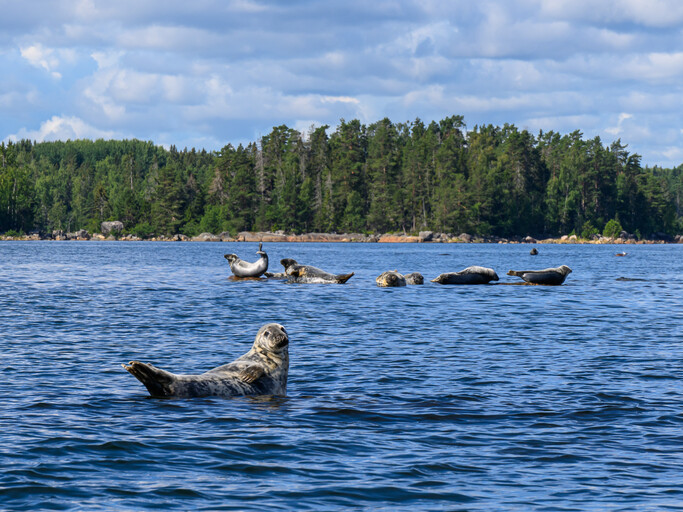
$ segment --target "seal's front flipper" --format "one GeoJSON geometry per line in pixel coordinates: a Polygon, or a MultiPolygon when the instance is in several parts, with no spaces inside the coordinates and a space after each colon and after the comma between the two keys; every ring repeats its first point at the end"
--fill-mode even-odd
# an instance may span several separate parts
{"type": "Polygon", "coordinates": [[[264,375],[265,375],[265,371],[263,367],[257,366],[251,366],[244,369],[239,373],[238,377],[246,383],[250,384],[254,382],[264,375]]]}
{"type": "Polygon", "coordinates": [[[168,396],[170,393],[169,384],[174,381],[174,376],[169,372],[157,368],[150,364],[144,363],[137,361],[131,361],[129,365],[121,364],[124,368],[141,382],[142,382],[152,396],[168,396]]]}

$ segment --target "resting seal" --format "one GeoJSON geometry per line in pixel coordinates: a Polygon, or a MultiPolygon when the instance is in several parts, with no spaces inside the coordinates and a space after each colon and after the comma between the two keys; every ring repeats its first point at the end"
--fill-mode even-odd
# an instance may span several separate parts
{"type": "Polygon", "coordinates": [[[385,271],[375,279],[378,286],[383,287],[403,287],[407,285],[406,280],[403,275],[396,271],[385,271]]]}
{"type": "Polygon", "coordinates": [[[315,267],[306,265],[300,265],[293,259],[287,258],[281,260],[281,264],[284,266],[287,277],[290,282],[301,283],[336,283],[343,284],[354,275],[354,273],[344,274],[332,274],[315,267]]]}
{"type": "Polygon", "coordinates": [[[155,397],[189,397],[255,395],[285,395],[286,391],[289,363],[288,350],[289,338],[283,325],[272,323],[260,327],[251,350],[234,361],[197,375],[174,374],[157,368],[150,364],[134,361],[123,367],[145,385],[150,394],[155,397]]]}
{"type": "Polygon", "coordinates": [[[459,272],[442,273],[434,279],[430,281],[441,284],[488,284],[491,280],[498,281],[499,277],[493,269],[479,266],[470,266],[459,272]]]}
{"type": "Polygon", "coordinates": [[[424,279],[423,275],[418,272],[411,272],[413,273],[405,274],[404,276],[408,285],[421,285],[424,283],[424,279]]]}
{"type": "Polygon", "coordinates": [[[521,277],[525,282],[533,284],[550,285],[561,285],[565,280],[568,274],[573,271],[566,265],[561,266],[556,268],[550,268],[541,270],[523,271],[517,271],[511,270],[507,272],[507,275],[521,277]]]}
{"type": "Polygon", "coordinates": [[[241,260],[236,254],[227,254],[223,256],[228,260],[231,270],[236,277],[259,277],[267,271],[268,267],[268,256],[262,249],[262,243],[259,243],[259,249],[256,254],[260,255],[260,259],[253,263],[248,262],[241,260]]]}
{"type": "Polygon", "coordinates": [[[403,275],[397,271],[393,271],[386,271],[376,278],[377,285],[381,287],[399,287],[409,285],[420,285],[424,283],[424,278],[419,272],[415,272],[403,275]]]}
{"type": "Polygon", "coordinates": [[[530,252],[530,255],[538,255],[538,250],[536,248],[532,248],[530,252]]]}

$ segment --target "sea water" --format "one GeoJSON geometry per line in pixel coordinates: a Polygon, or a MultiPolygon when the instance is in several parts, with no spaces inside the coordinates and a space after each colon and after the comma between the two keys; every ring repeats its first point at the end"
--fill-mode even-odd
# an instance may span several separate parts
{"type": "Polygon", "coordinates": [[[256,261],[256,243],[0,242],[0,510],[405,510],[409,511],[456,510],[683,510],[683,245],[538,245],[539,256],[529,256],[530,245],[474,244],[381,244],[265,243],[272,271],[282,271],[279,260],[286,257],[336,273],[356,272],[345,285],[298,285],[276,280],[233,282],[224,253],[235,253],[247,261],[256,261]],[[287,397],[156,399],[120,365],[138,359],[177,373],[199,373],[231,361],[249,350],[259,326],[271,322],[283,323],[290,336],[290,369],[287,397]],[[442,272],[457,271],[473,264],[492,268],[501,276],[496,285],[448,286],[428,282],[442,272]],[[505,275],[507,271],[564,266],[574,269],[562,287],[511,286],[521,279],[505,275]],[[425,285],[389,289],[376,287],[375,278],[385,270],[423,273],[425,285]]]}

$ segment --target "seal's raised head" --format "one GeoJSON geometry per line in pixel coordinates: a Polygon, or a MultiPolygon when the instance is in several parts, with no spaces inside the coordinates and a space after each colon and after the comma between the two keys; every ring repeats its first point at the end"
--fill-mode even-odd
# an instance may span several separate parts
{"type": "Polygon", "coordinates": [[[237,255],[235,254],[225,254],[224,257],[229,263],[233,263],[239,259],[237,255]]]}
{"type": "Polygon", "coordinates": [[[572,269],[565,265],[561,265],[557,270],[562,274],[565,276],[566,276],[572,272],[572,269]]]}
{"type": "Polygon", "coordinates": [[[288,335],[284,326],[276,323],[270,323],[260,328],[255,339],[254,346],[255,350],[273,353],[277,353],[287,349],[289,342],[288,335]]]}
{"type": "Polygon", "coordinates": [[[298,265],[297,264],[296,260],[290,258],[287,258],[280,260],[280,262],[286,270],[290,267],[296,265],[298,265]]]}

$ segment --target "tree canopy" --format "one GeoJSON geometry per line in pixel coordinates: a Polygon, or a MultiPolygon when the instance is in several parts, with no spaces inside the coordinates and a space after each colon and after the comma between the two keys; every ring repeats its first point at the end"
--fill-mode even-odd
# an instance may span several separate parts
{"type": "Polygon", "coordinates": [[[657,233],[676,234],[683,226],[683,165],[673,169],[642,168],[640,155],[630,153],[620,139],[606,145],[597,137],[586,141],[580,131],[564,135],[551,131],[534,135],[511,124],[478,126],[468,131],[462,116],[451,116],[440,121],[395,123],[386,118],[366,126],[357,120],[342,120],[333,131],[326,125],[305,134],[283,125],[245,147],[228,144],[217,152],[162,147],[138,140],[83,140],[34,143],[28,140],[0,144],[0,232],[18,232],[86,229],[95,233],[103,220],[122,220],[128,232],[143,236],[250,230],[284,230],[288,232],[413,232],[422,230],[504,236],[579,234],[614,232],[615,225],[644,237],[657,233]]]}

